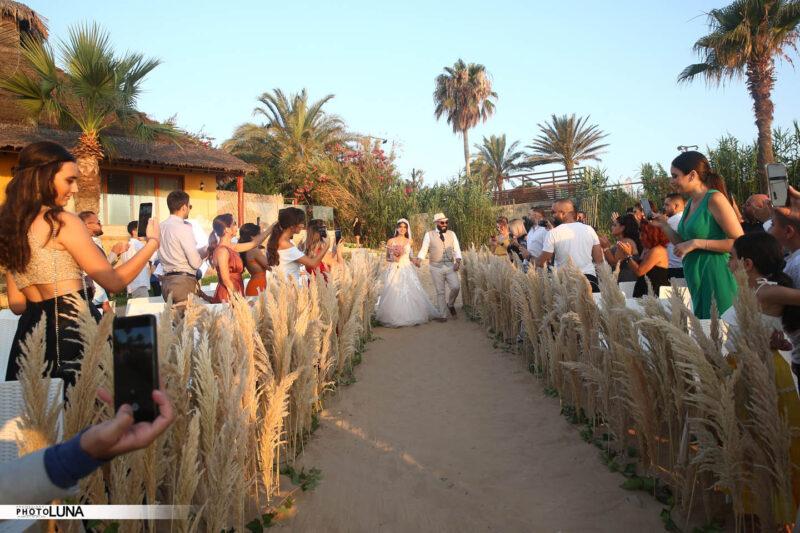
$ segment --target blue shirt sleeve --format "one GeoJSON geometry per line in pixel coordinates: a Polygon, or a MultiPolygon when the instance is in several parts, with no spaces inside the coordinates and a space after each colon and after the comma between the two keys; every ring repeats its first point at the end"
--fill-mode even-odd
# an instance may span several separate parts
{"type": "Polygon", "coordinates": [[[91,457],[80,448],[80,438],[83,431],[70,440],[50,447],[45,451],[44,458],[45,470],[52,483],[58,487],[65,489],[76,485],[80,479],[87,476],[104,463],[91,457]]]}

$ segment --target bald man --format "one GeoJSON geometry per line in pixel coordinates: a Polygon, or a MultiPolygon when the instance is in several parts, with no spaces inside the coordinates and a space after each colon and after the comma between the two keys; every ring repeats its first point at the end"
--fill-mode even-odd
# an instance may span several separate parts
{"type": "Polygon", "coordinates": [[[604,257],[597,234],[591,226],[576,221],[576,211],[572,200],[559,200],[552,205],[552,212],[556,227],[549,231],[544,240],[543,250],[537,261],[537,266],[543,267],[552,260],[557,268],[567,265],[570,261],[585,275],[591,286],[593,292],[599,292],[599,288],[595,266],[604,263],[604,257]]]}
{"type": "Polygon", "coordinates": [[[757,231],[768,231],[771,224],[771,219],[772,213],[769,198],[766,194],[752,194],[746,201],[744,205],[743,212],[744,221],[742,227],[745,233],[749,233],[757,231]]]}

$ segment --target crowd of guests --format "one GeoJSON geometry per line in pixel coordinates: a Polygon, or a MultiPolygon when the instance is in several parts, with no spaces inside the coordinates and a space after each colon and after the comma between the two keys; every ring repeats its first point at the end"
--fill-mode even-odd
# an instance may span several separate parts
{"type": "Polygon", "coordinates": [[[23,341],[42,319],[46,318],[46,357],[49,375],[72,385],[82,354],[77,332],[76,311],[82,300],[97,321],[101,312],[110,312],[109,294],[124,292],[131,298],[148,297],[152,291],[181,309],[192,294],[216,303],[228,301],[233,294],[256,295],[265,289],[268,275],[282,275],[306,285],[312,276],[327,276],[341,261],[340,249],[322,220],[311,220],[306,228],[306,212],[294,206],[280,210],[277,222],[265,230],[254,224],[245,224],[239,229],[233,214],[222,214],[214,218],[208,242],[200,244],[188,219],[192,209],[191,199],[185,191],[171,191],[166,200],[169,216],[161,222],[151,219],[141,239],[137,220],[127,225],[128,240],[114,244],[107,253],[102,245],[103,226],[96,212],[85,211],[75,215],[65,210],[72,197],[79,193],[77,186],[79,171],[74,156],[62,146],[51,142],[29,144],[21,153],[6,192],[6,201],[0,208],[0,264],[6,274],[9,308],[20,317],[5,373],[6,380],[16,379],[23,341]],[[213,297],[206,296],[199,285],[205,262],[215,269],[219,280],[213,297]],[[297,247],[293,240],[305,229],[305,240],[297,247]],[[251,277],[245,287],[245,268],[251,277]]]}
{"type": "Polygon", "coordinates": [[[673,159],[670,170],[673,192],[656,202],[647,199],[648,209],[639,204],[629,207],[624,214],[613,213],[609,229],[610,237],[600,236],[571,199],[554,201],[548,218],[542,209],[532,207],[525,218],[509,220],[505,217],[497,219],[497,232],[487,244],[494,254],[520,260],[524,268],[560,267],[570,262],[584,274],[593,292],[599,292],[596,267],[605,263],[617,272],[618,282],[634,282],[632,297],[638,298],[648,294],[657,295],[675,279],[683,280],[690,294],[694,314],[701,319],[710,319],[713,307],[730,324],[736,323],[733,306],[738,290],[733,271],[739,263],[744,268],[761,304],[762,318],[773,331],[772,348],[792,349],[792,369],[800,380],[800,289],[800,255],[800,193],[790,190],[792,206],[772,206],[766,194],[755,194],[747,199],[740,214],[721,177],[713,171],[706,157],[698,152],[686,152],[673,159]]]}
{"type": "MultiPolygon", "coordinates": [[[[9,308],[20,316],[4,378],[16,380],[23,341],[44,317],[45,321],[47,374],[72,384],[82,356],[76,318],[77,306],[84,300],[95,320],[110,309],[108,294],[126,291],[129,297],[147,297],[151,291],[181,307],[194,294],[205,298],[199,283],[204,260],[217,271],[219,282],[210,302],[226,302],[233,294],[256,295],[265,289],[269,275],[282,275],[303,285],[313,276],[326,277],[341,261],[337,241],[329,235],[324,220],[306,221],[306,212],[294,206],[280,210],[277,222],[267,229],[248,223],[239,227],[232,213],[214,217],[208,243],[199,244],[188,220],[193,204],[185,191],[171,191],[166,200],[170,215],[160,223],[150,220],[141,239],[137,220],[127,224],[128,241],[116,243],[107,254],[102,245],[103,226],[96,212],[85,211],[76,215],[64,210],[77,189],[79,170],[73,155],[57,143],[41,142],[27,146],[20,154],[0,210],[0,265],[6,273],[9,308]],[[296,246],[295,237],[305,230],[305,241],[296,246]],[[245,269],[250,275],[245,286],[245,269]]],[[[497,232],[488,243],[492,253],[520,261],[525,268],[562,267],[570,262],[584,274],[593,293],[598,291],[597,266],[607,264],[618,271],[618,282],[634,282],[633,297],[656,293],[677,277],[685,280],[697,318],[710,318],[714,306],[729,324],[737,323],[732,307],[738,288],[731,270],[741,264],[758,299],[764,323],[774,330],[774,347],[792,350],[792,370],[800,378],[800,289],[800,229],[800,193],[790,189],[792,206],[773,207],[765,194],[748,197],[741,215],[721,179],[700,152],[684,152],[671,162],[672,193],[658,202],[632,206],[624,215],[614,214],[609,228],[611,237],[601,237],[570,198],[553,202],[549,214],[534,206],[523,219],[497,218],[497,232]]],[[[127,412],[110,425],[122,440],[132,425],[127,412]]],[[[68,452],[85,459],[92,444],[85,437],[68,452]]],[[[154,438],[172,421],[169,414],[146,439],[154,438]]],[[[357,243],[363,234],[359,219],[352,224],[357,243]]],[[[147,443],[143,441],[120,447],[120,453],[147,443]]],[[[87,460],[87,472],[98,464],[87,460]]],[[[157,402],[168,406],[168,399],[159,397],[157,402]]]]}

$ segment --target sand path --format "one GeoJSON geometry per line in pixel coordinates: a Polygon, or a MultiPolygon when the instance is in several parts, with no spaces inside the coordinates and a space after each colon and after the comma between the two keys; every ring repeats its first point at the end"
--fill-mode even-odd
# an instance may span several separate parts
{"type": "Polygon", "coordinates": [[[404,329],[378,329],[356,373],[358,381],[327,401],[328,407],[321,415],[321,427],[308,444],[301,465],[320,468],[324,477],[317,488],[297,497],[297,515],[282,525],[296,531],[575,531],[663,531],[657,502],[645,493],[631,493],[618,487],[625,478],[611,472],[599,461],[597,449],[583,442],[576,431],[559,413],[559,401],[546,397],[538,380],[526,371],[521,358],[494,348],[481,327],[461,317],[445,324],[435,323],[404,329]]]}

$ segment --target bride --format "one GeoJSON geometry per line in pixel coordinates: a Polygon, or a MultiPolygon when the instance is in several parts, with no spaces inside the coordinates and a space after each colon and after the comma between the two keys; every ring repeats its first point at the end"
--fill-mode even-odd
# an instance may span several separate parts
{"type": "Polygon", "coordinates": [[[431,303],[410,260],[411,246],[411,239],[408,219],[399,219],[396,226],[395,237],[388,241],[386,256],[389,264],[383,275],[383,288],[378,303],[376,318],[382,325],[390,327],[398,327],[422,324],[438,316],[438,312],[431,303]]]}

